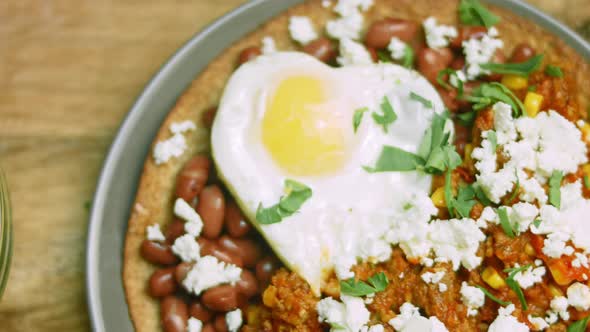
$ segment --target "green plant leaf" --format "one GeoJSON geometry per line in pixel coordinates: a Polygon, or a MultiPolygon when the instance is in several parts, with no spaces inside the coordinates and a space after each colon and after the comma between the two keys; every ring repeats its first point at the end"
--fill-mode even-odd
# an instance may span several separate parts
{"type": "Polygon", "coordinates": [[[413,68],[414,61],[415,57],[415,53],[413,49],[413,48],[408,45],[407,44],[404,50],[404,53],[402,61],[402,65],[407,68],[413,68]]]}
{"type": "Polygon", "coordinates": [[[501,300],[496,297],[490,292],[485,288],[481,286],[477,285],[476,287],[477,287],[489,298],[493,301],[503,306],[506,306],[510,304],[510,302],[504,301],[501,300]]]}
{"type": "Polygon", "coordinates": [[[425,108],[432,109],[433,107],[433,105],[431,101],[413,92],[410,92],[410,99],[421,103],[425,108]]]}
{"type": "Polygon", "coordinates": [[[500,21],[500,18],[492,13],[477,0],[461,0],[459,7],[459,17],[461,22],[466,25],[484,26],[488,28],[496,24],[500,21]]]}
{"type": "Polygon", "coordinates": [[[471,96],[467,96],[465,99],[474,104],[473,107],[476,110],[480,110],[491,105],[492,104],[498,102],[503,102],[511,106],[515,117],[518,117],[524,114],[526,114],[524,106],[520,100],[506,87],[500,83],[496,82],[482,84],[476,89],[473,92],[471,96]]]}
{"type": "Polygon", "coordinates": [[[384,95],[381,105],[381,109],[382,113],[379,114],[373,111],[372,116],[376,123],[382,126],[385,133],[389,132],[388,131],[388,126],[393,123],[397,120],[397,115],[394,110],[388,98],[384,95]]]}
{"type": "Polygon", "coordinates": [[[259,224],[272,224],[280,222],[286,217],[290,216],[297,212],[306,200],[307,201],[312,195],[312,190],[308,187],[301,183],[288,179],[285,182],[285,190],[288,194],[280,198],[278,203],[265,209],[260,202],[256,212],[256,219],[259,224]]]}
{"type": "Polygon", "coordinates": [[[564,75],[560,67],[551,65],[547,65],[545,69],[546,76],[547,75],[551,77],[555,77],[562,78],[564,75]]]}
{"type": "Polygon", "coordinates": [[[537,55],[524,62],[520,63],[486,63],[479,65],[483,69],[488,70],[494,73],[505,74],[510,74],[522,76],[528,76],[539,68],[545,55],[537,55]]]}
{"type": "Polygon", "coordinates": [[[511,224],[505,207],[500,207],[497,211],[500,221],[501,226],[503,230],[508,237],[513,238],[515,237],[515,233],[512,224],[511,224]]]}
{"type": "Polygon", "coordinates": [[[590,315],[582,319],[573,323],[567,328],[567,332],[585,332],[587,327],[590,320],[590,315]]]}
{"type": "Polygon", "coordinates": [[[563,173],[560,171],[553,171],[553,172],[549,180],[549,203],[559,209],[560,209],[561,205],[561,184],[563,177],[563,173]]]}
{"type": "Polygon", "coordinates": [[[358,297],[364,296],[382,291],[386,288],[389,282],[383,271],[374,275],[368,279],[368,283],[363,281],[357,281],[354,277],[344,280],[340,282],[341,294],[346,295],[358,297]]]}
{"type": "Polygon", "coordinates": [[[364,167],[365,170],[372,173],[379,172],[404,171],[410,171],[415,170],[425,164],[424,159],[417,155],[393,146],[384,146],[382,150],[375,166],[373,167],[364,167]]]}
{"type": "Polygon", "coordinates": [[[359,126],[360,126],[364,113],[368,111],[368,109],[369,108],[365,107],[363,108],[362,108],[355,110],[353,117],[353,127],[354,133],[356,133],[359,126]]]}

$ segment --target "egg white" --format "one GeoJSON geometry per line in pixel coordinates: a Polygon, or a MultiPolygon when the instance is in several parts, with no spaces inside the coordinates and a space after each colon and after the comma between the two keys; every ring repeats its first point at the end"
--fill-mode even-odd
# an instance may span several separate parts
{"type": "Polygon", "coordinates": [[[285,264],[309,282],[314,292],[319,293],[322,282],[335,266],[354,264],[356,258],[371,259],[372,246],[379,245],[384,241],[380,238],[388,226],[388,220],[403,193],[430,190],[431,176],[418,172],[369,173],[361,167],[374,165],[384,145],[392,145],[411,152],[416,152],[435,112],[441,113],[444,109],[441,98],[425,78],[415,72],[393,64],[380,64],[332,68],[304,53],[281,52],[263,56],[243,65],[234,73],[226,86],[212,129],[212,145],[213,155],[220,176],[234,196],[247,216],[263,235],[285,264]],[[336,123],[344,127],[346,133],[347,157],[343,167],[331,173],[318,176],[292,176],[276,164],[262,141],[261,126],[269,98],[280,80],[295,75],[304,75],[318,78],[326,88],[329,98],[327,110],[336,123]],[[313,194],[297,213],[276,224],[260,225],[255,221],[256,209],[261,202],[265,207],[275,204],[284,193],[284,182],[287,178],[296,180],[312,188],[313,194]],[[380,104],[386,95],[397,115],[397,120],[389,126],[387,134],[371,117],[372,112],[380,112],[380,104]],[[355,135],[352,122],[354,111],[362,107],[369,107],[355,135]],[[433,110],[410,98],[411,91],[433,102],[433,110]]]}

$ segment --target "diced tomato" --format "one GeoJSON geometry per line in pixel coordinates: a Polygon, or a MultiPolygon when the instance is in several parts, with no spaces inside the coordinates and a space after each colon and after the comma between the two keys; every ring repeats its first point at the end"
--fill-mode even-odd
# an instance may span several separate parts
{"type": "Polygon", "coordinates": [[[569,284],[574,281],[578,281],[585,282],[590,276],[590,269],[582,266],[578,267],[572,266],[572,262],[575,258],[575,256],[562,256],[558,258],[551,258],[544,255],[542,251],[544,244],[544,237],[537,235],[531,235],[531,244],[535,250],[539,258],[543,260],[549,269],[553,278],[558,285],[564,286],[569,284]]]}

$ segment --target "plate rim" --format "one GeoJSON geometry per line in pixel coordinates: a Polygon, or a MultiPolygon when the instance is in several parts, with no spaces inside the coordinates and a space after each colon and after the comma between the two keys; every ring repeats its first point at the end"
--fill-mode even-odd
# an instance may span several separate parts
{"type": "MultiPolygon", "coordinates": [[[[88,230],[86,238],[85,259],[85,282],[86,300],[91,328],[95,331],[104,331],[104,316],[102,310],[102,300],[98,283],[98,253],[100,242],[98,238],[101,230],[103,217],[103,208],[108,199],[107,190],[113,180],[116,162],[124,151],[122,142],[128,140],[131,134],[131,129],[138,120],[146,106],[148,96],[155,94],[160,89],[159,85],[187,55],[193,48],[198,47],[199,43],[209,35],[221,28],[227,23],[248,11],[264,3],[277,0],[251,0],[226,13],[189,38],[180,48],[171,55],[144,87],[123,119],[119,128],[111,143],[101,168],[96,187],[88,220],[88,230]]],[[[571,47],[587,61],[590,61],[590,44],[578,34],[563,23],[532,5],[519,0],[485,0],[484,2],[504,8],[539,25],[554,34],[571,47]]],[[[122,254],[117,259],[122,259],[122,254]]]]}

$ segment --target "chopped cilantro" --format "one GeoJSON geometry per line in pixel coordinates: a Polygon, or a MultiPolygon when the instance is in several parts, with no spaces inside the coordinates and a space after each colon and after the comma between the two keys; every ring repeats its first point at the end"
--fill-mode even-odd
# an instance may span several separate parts
{"type": "Polygon", "coordinates": [[[388,133],[388,125],[394,123],[397,119],[397,115],[394,110],[388,98],[384,96],[381,104],[381,108],[382,114],[374,113],[373,111],[372,116],[376,123],[382,125],[384,132],[388,133]]]}
{"type": "Polygon", "coordinates": [[[445,174],[445,180],[444,193],[446,205],[448,210],[451,217],[452,218],[454,217],[453,202],[452,183],[452,170],[448,168],[445,174]]]}
{"type": "Polygon", "coordinates": [[[588,189],[590,189],[590,177],[589,179],[588,175],[584,175],[583,179],[585,188],[588,189]]]}
{"type": "Polygon", "coordinates": [[[476,186],[475,189],[475,193],[477,198],[483,205],[488,206],[490,206],[494,203],[492,202],[491,202],[483,190],[480,186],[476,186]]]}
{"type": "Polygon", "coordinates": [[[473,91],[472,95],[465,98],[468,101],[474,104],[473,107],[476,110],[480,110],[487,107],[492,104],[498,102],[503,102],[511,106],[515,117],[518,117],[525,114],[525,109],[522,103],[507,87],[500,83],[495,82],[481,84],[477,89],[473,91]]]}
{"type": "Polygon", "coordinates": [[[589,315],[584,318],[573,323],[567,328],[567,332],[582,332],[586,331],[586,327],[587,327],[590,320],[590,315],[589,315]]]}
{"type": "Polygon", "coordinates": [[[407,68],[412,68],[414,63],[415,55],[413,48],[408,45],[407,44],[404,50],[404,54],[402,60],[402,65],[407,68]]]}
{"type": "Polygon", "coordinates": [[[354,133],[356,133],[359,126],[362,120],[364,113],[368,111],[368,109],[369,108],[365,107],[363,108],[362,108],[355,110],[353,117],[353,125],[354,133]]]}
{"type": "Polygon", "coordinates": [[[487,139],[489,140],[491,144],[491,148],[494,153],[495,153],[496,150],[498,145],[497,142],[497,135],[495,131],[490,130],[488,133],[487,139]]]}
{"type": "Polygon", "coordinates": [[[457,197],[452,200],[452,206],[459,216],[465,218],[469,217],[471,210],[476,203],[475,198],[475,191],[472,186],[468,185],[459,187],[457,197]]]}
{"type": "Polygon", "coordinates": [[[544,56],[542,55],[537,55],[526,61],[521,63],[508,63],[504,64],[498,63],[485,63],[480,65],[481,68],[495,73],[504,74],[510,74],[524,76],[528,76],[539,68],[543,60],[544,56]]]}
{"type": "Polygon", "coordinates": [[[391,59],[389,53],[385,50],[378,50],[377,52],[377,56],[380,62],[390,63],[391,61],[391,59]]]}
{"type": "Polygon", "coordinates": [[[449,90],[453,89],[453,86],[448,83],[444,81],[444,75],[449,75],[449,80],[453,77],[454,77],[457,83],[458,94],[457,96],[458,98],[463,96],[463,82],[458,76],[456,71],[450,68],[446,68],[438,72],[436,80],[439,85],[447,90],[449,90]]]}
{"type": "Polygon", "coordinates": [[[501,226],[506,235],[510,237],[510,238],[514,238],[515,236],[514,228],[510,222],[507,211],[505,207],[500,207],[497,211],[500,221],[501,226]]]}
{"type": "Polygon", "coordinates": [[[385,290],[389,282],[386,276],[383,272],[381,272],[374,275],[368,279],[368,282],[361,281],[357,281],[354,277],[340,282],[341,292],[344,295],[346,295],[358,297],[376,293],[385,290]]]}
{"type": "Polygon", "coordinates": [[[492,13],[484,6],[477,0],[461,0],[459,7],[459,16],[460,20],[463,24],[468,25],[484,26],[488,28],[496,24],[500,21],[500,18],[492,13]]]}
{"type": "Polygon", "coordinates": [[[271,224],[280,222],[286,217],[290,216],[297,212],[304,202],[308,200],[312,195],[312,190],[308,187],[300,183],[293,180],[287,179],[285,182],[285,191],[287,192],[287,196],[281,197],[278,203],[268,208],[263,208],[262,203],[260,203],[256,212],[256,220],[261,224],[271,224]]]}
{"type": "Polygon", "coordinates": [[[507,202],[511,202],[516,198],[519,193],[520,189],[520,181],[518,177],[519,176],[515,176],[517,177],[517,181],[514,188],[512,193],[508,199],[507,202]]]}
{"type": "Polygon", "coordinates": [[[561,185],[563,174],[561,171],[553,171],[553,172],[549,180],[549,203],[559,209],[561,206],[561,185]]]}
{"type": "Polygon", "coordinates": [[[370,167],[364,166],[363,168],[367,171],[373,173],[377,172],[408,171],[415,170],[424,165],[425,161],[420,156],[406,151],[394,146],[386,146],[383,147],[375,167],[370,167]]]}
{"type": "Polygon", "coordinates": [[[410,99],[419,102],[425,107],[429,109],[433,109],[433,105],[431,101],[425,98],[420,95],[413,92],[410,92],[410,99]]]}
{"type": "Polygon", "coordinates": [[[506,283],[517,295],[521,304],[523,310],[526,311],[528,307],[524,294],[518,283],[513,277],[518,273],[526,270],[532,265],[528,264],[530,265],[521,266],[521,267],[505,269],[504,272],[509,273],[507,280],[506,278],[506,283]]]}
{"type": "Polygon", "coordinates": [[[465,113],[461,113],[456,116],[458,120],[459,123],[466,127],[470,127],[473,125],[477,113],[475,112],[463,112],[465,113]]]}
{"type": "Polygon", "coordinates": [[[481,286],[477,285],[478,288],[489,298],[493,301],[503,306],[510,304],[510,302],[504,301],[501,300],[496,297],[490,292],[485,288],[481,286]]]}
{"type": "Polygon", "coordinates": [[[545,74],[551,77],[557,77],[559,78],[563,77],[563,73],[560,67],[551,65],[547,65],[545,69],[545,74]]]}
{"type": "Polygon", "coordinates": [[[533,222],[533,224],[536,228],[540,228],[539,227],[542,221],[540,218],[536,218],[533,222]]]}

